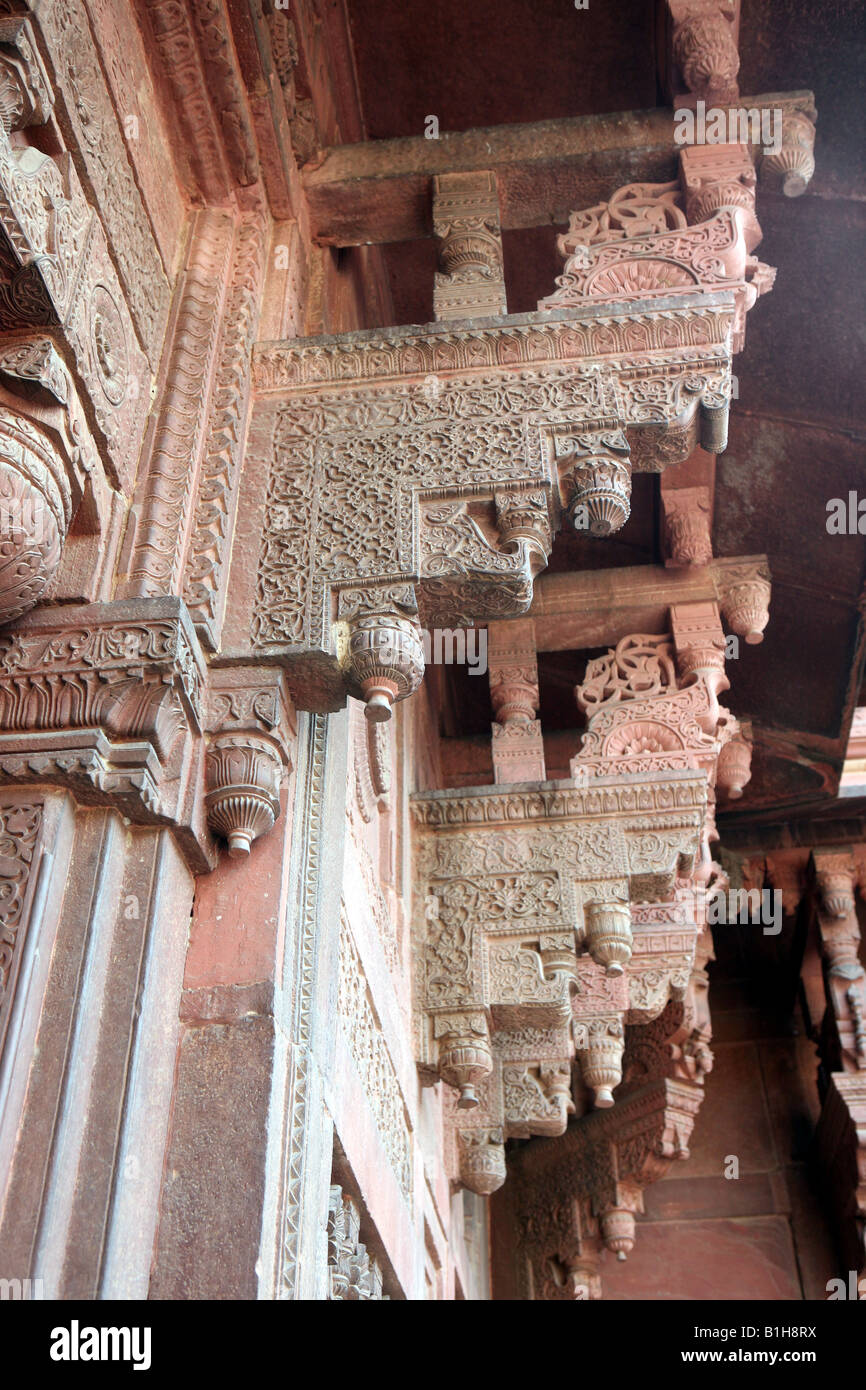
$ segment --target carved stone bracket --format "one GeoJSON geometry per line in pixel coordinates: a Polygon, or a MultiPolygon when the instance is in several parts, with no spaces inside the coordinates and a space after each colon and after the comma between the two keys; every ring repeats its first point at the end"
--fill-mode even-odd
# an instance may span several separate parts
{"type": "Polygon", "coordinates": [[[280,788],[292,765],[286,749],[289,724],[282,671],[272,667],[213,669],[210,674],[206,728],[208,735],[206,759],[206,802],[208,823],[213,833],[226,840],[231,857],[243,857],[250,853],[252,842],[271,828],[280,811],[280,788]]]}
{"type": "Polygon", "coordinates": [[[572,776],[581,783],[598,775],[609,777],[621,772],[651,777],[656,770],[689,767],[702,768],[708,777],[708,812],[702,856],[709,860],[708,842],[718,837],[714,821],[716,789],[736,799],[750,776],[751,747],[746,735],[751,733],[719,705],[718,695],[730,685],[724,673],[725,643],[715,603],[696,603],[671,607],[673,642],[665,636],[632,634],[605,655],[589,661],[584,680],[576,689],[578,707],[590,716],[580,750],[571,763],[572,776]]]}
{"type": "Polygon", "coordinates": [[[664,515],[664,535],[666,555],[665,564],[672,567],[706,566],[712,561],[711,519],[710,492],[707,486],[672,489],[662,489],[662,500],[664,515]]]}
{"type": "Polygon", "coordinates": [[[643,1188],[664,1175],[671,1162],[688,1158],[688,1142],[703,1093],[694,1083],[661,1078],[636,1089],[612,1109],[600,1110],[574,1124],[559,1138],[539,1139],[512,1155],[518,1223],[517,1258],[525,1298],[536,1300],[600,1299],[599,1258],[605,1249],[623,1261],[635,1243],[635,1215],[643,1210],[643,1188]]]}
{"type": "Polygon", "coordinates": [[[771,594],[771,579],[766,557],[743,557],[745,558],[717,559],[713,562],[713,578],[721,613],[733,633],[744,638],[748,644],[757,644],[763,641],[763,633],[769,619],[769,606],[771,594]]]}
{"type": "Polygon", "coordinates": [[[496,722],[492,727],[492,748],[495,783],[540,781],[545,779],[544,752],[540,723],[536,717],[539,705],[538,676],[533,624],[527,620],[491,624],[488,634],[488,665],[491,695],[496,722]]]}
{"type": "Polygon", "coordinates": [[[760,294],[771,288],[775,272],[750,255],[762,236],[754,212],[755,169],[747,145],[691,146],[681,152],[682,197],[677,195],[675,185],[629,185],[617,191],[608,203],[571,214],[569,229],[557,242],[566,263],[554,294],[538,303],[541,311],[590,302],[640,301],[675,292],[705,293],[727,284],[733,289],[737,307],[732,351],[741,351],[744,341],[746,314],[760,294]]]}
{"type": "Polygon", "coordinates": [[[764,153],[760,166],[761,180],[771,187],[780,189],[788,197],[802,196],[810,182],[815,170],[814,150],[816,114],[812,102],[804,102],[801,109],[784,110],[782,120],[781,148],[776,152],[764,153]]]}

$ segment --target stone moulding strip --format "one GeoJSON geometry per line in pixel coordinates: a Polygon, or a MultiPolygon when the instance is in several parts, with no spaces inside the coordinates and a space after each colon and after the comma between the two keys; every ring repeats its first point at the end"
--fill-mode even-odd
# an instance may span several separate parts
{"type": "Polygon", "coordinates": [[[482,825],[502,824],[613,815],[626,816],[648,812],[683,813],[682,825],[690,823],[694,812],[703,812],[706,802],[706,774],[702,771],[685,769],[667,771],[651,784],[639,774],[594,779],[592,786],[576,787],[568,780],[510,785],[507,791],[495,786],[415,793],[411,799],[411,814],[416,824],[444,831],[482,825]]]}
{"type": "Polygon", "coordinates": [[[258,342],[253,353],[253,384],[258,394],[287,393],[301,389],[335,386],[345,388],[428,374],[447,377],[448,373],[572,361],[593,357],[607,358],[628,355],[632,360],[623,367],[639,368],[638,350],[630,332],[644,334],[642,352],[724,346],[734,318],[734,294],[721,289],[714,293],[673,295],[644,302],[636,301],[627,310],[617,311],[607,304],[564,309],[556,313],[538,312],[475,321],[459,330],[452,323],[364,331],[305,339],[298,342],[258,342]]]}

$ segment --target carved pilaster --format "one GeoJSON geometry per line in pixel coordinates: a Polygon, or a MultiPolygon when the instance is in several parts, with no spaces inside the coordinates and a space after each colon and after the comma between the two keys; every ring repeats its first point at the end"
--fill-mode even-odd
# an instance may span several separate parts
{"type": "Polygon", "coordinates": [[[38,862],[38,850],[44,807],[39,799],[27,800],[6,795],[0,803],[0,852],[2,856],[2,873],[0,877],[0,1058],[11,1012],[34,890],[34,871],[38,862]]]}
{"type": "Polygon", "coordinates": [[[218,346],[225,285],[233,241],[233,218],[222,209],[209,209],[197,215],[170,352],[168,372],[146,475],[140,487],[134,548],[126,592],[135,597],[149,597],[178,591],[200,454],[207,429],[207,403],[218,346]]]}
{"type": "Polygon", "coordinates": [[[227,589],[227,570],[236,511],[241,459],[246,427],[251,369],[250,356],[257,328],[265,259],[267,222],[263,209],[257,208],[245,215],[237,230],[229,287],[220,333],[220,345],[207,436],[205,440],[192,530],[185,563],[184,596],[200,635],[212,649],[218,647],[227,589]]]}
{"type": "Polygon", "coordinates": [[[438,321],[507,315],[499,215],[499,203],[495,174],[485,171],[435,176],[433,180],[433,216],[434,234],[439,244],[441,272],[436,275],[434,291],[434,314],[438,321]]]}

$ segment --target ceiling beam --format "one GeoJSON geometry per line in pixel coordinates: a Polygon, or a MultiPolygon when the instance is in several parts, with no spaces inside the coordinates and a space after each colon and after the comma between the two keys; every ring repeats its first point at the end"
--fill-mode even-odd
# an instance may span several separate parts
{"type": "MultiPolygon", "coordinates": [[[[422,136],[331,147],[303,167],[302,176],[314,238],[321,245],[345,246],[410,240],[432,236],[431,185],[435,175],[491,169],[497,176],[503,230],[567,222],[570,211],[605,200],[619,187],[634,182],[669,182],[677,177],[679,146],[675,139],[675,113],[669,108],[653,109],[441,133],[437,140],[422,136]]],[[[741,108],[797,108],[808,92],[741,97],[741,108]]]]}

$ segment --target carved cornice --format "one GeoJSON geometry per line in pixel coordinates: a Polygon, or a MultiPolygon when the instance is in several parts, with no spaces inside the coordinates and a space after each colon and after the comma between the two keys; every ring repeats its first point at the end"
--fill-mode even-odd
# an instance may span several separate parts
{"type": "Polygon", "coordinates": [[[510,315],[498,325],[460,329],[439,325],[366,331],[296,343],[259,343],[254,350],[253,383],[260,394],[334,385],[342,389],[361,382],[383,383],[387,380],[437,374],[446,382],[451,372],[483,372],[497,368],[574,363],[583,358],[630,356],[638,352],[698,349],[717,343],[721,349],[732,322],[732,301],[725,295],[715,295],[698,306],[672,297],[651,306],[637,303],[628,308],[588,307],[554,315],[510,315]]]}
{"type": "Polygon", "coordinates": [[[146,475],[140,484],[141,498],[128,586],[130,597],[153,597],[175,591],[179,582],[202,444],[208,425],[207,413],[212,375],[217,356],[226,284],[235,229],[231,215],[222,209],[208,209],[197,217],[188,264],[184,273],[179,310],[170,353],[168,374],[146,475]]]}

